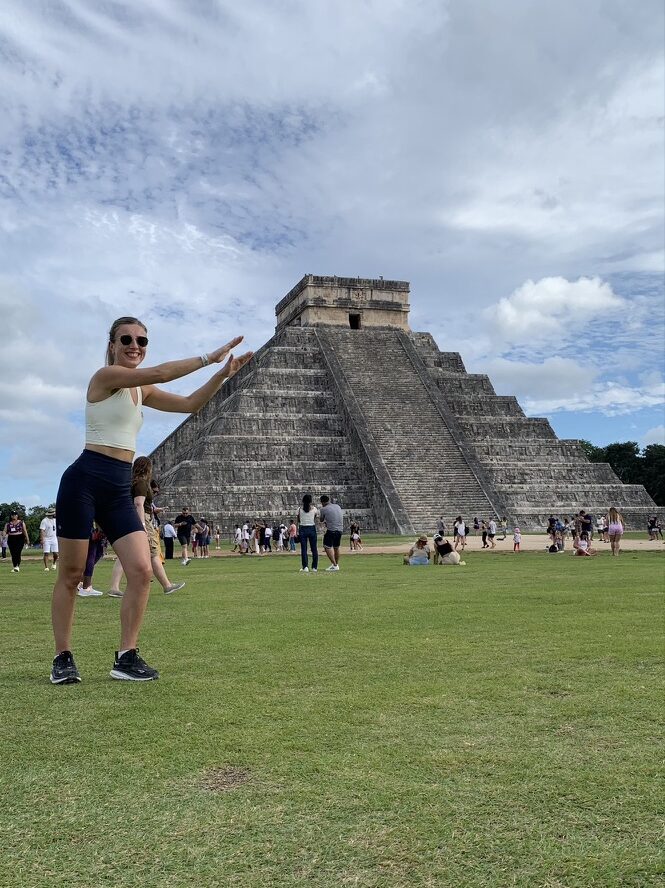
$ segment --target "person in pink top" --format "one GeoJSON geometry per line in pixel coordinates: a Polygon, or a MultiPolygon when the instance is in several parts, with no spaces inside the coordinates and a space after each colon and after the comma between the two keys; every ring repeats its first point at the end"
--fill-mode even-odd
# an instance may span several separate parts
{"type": "Polygon", "coordinates": [[[620,543],[624,530],[625,526],[623,517],[615,507],[610,507],[607,518],[607,527],[606,531],[608,535],[611,546],[611,552],[613,556],[620,554],[620,543]]]}

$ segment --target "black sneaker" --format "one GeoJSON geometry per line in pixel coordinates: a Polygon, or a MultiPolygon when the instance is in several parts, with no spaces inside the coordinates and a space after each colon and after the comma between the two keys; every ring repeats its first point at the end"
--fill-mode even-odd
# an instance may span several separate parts
{"type": "Polygon", "coordinates": [[[63,651],[54,658],[50,678],[52,684],[77,683],[81,682],[81,678],[73,658],[71,651],[63,651]]]}
{"type": "Polygon", "coordinates": [[[139,655],[138,649],[129,649],[119,657],[117,650],[115,653],[115,660],[113,668],[109,674],[113,678],[122,680],[139,681],[146,681],[158,679],[159,675],[158,671],[148,666],[145,662],[139,655]]]}

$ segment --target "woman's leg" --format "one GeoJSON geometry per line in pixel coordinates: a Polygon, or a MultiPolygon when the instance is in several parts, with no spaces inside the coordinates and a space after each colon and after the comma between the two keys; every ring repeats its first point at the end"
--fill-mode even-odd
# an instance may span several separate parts
{"type": "MultiPolygon", "coordinates": [[[[110,584],[110,591],[115,592],[120,592],[120,583],[123,573],[123,567],[120,558],[117,557],[112,569],[112,572],[110,584]]],[[[122,594],[117,597],[121,597],[122,594]]],[[[116,555],[118,554],[116,550],[116,555]]]]}
{"type": "Polygon", "coordinates": [[[307,544],[307,535],[301,527],[300,534],[301,558],[302,568],[304,569],[308,567],[307,544]]]}
{"type": "Polygon", "coordinates": [[[152,571],[155,577],[165,591],[171,588],[172,584],[167,575],[159,555],[155,555],[151,557],[152,571]]]}
{"type": "Polygon", "coordinates": [[[312,552],[312,570],[318,570],[318,544],[316,531],[315,529],[310,538],[310,544],[312,552]]]}
{"type": "Polygon", "coordinates": [[[54,635],[56,655],[64,651],[72,649],[72,629],[77,587],[82,578],[86,562],[89,540],[74,540],[59,538],[59,567],[57,579],[54,587],[52,601],[52,623],[54,635]]]}
{"type": "Polygon", "coordinates": [[[120,650],[134,649],[138,647],[138,636],[147,603],[152,572],[148,542],[145,531],[135,531],[115,541],[113,545],[126,575],[127,585],[122,601],[120,616],[121,628],[120,650]]]}
{"type": "Polygon", "coordinates": [[[20,549],[18,545],[20,537],[10,536],[8,538],[8,544],[10,551],[12,563],[12,568],[16,568],[20,566],[21,559],[20,554],[20,549]]]}

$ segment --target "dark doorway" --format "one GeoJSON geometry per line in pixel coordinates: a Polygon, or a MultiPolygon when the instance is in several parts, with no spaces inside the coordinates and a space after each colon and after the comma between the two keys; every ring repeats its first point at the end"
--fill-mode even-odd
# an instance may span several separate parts
{"type": "Polygon", "coordinates": [[[351,329],[357,330],[361,329],[361,315],[357,314],[349,313],[349,324],[351,329]]]}

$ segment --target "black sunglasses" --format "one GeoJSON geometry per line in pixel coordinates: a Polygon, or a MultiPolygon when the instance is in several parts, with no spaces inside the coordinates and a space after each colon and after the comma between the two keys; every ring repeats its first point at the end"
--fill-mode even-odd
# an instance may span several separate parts
{"type": "Polygon", "coordinates": [[[134,342],[140,347],[143,348],[147,347],[149,341],[146,336],[141,336],[133,337],[128,334],[124,334],[119,337],[119,339],[122,345],[127,346],[134,342]]]}

